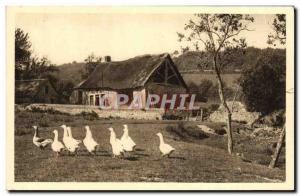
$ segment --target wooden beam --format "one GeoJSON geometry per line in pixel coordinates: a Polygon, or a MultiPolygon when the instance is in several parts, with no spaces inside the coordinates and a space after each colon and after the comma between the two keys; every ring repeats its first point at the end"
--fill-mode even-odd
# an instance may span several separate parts
{"type": "Polygon", "coordinates": [[[164,79],[164,76],[157,70],[154,72],[159,75],[160,78],[161,76],[161,79],[164,79]]]}
{"type": "Polygon", "coordinates": [[[166,84],[168,80],[168,67],[166,63],[164,63],[165,69],[165,75],[164,80],[166,84]]]}
{"type": "Polygon", "coordinates": [[[177,79],[177,75],[175,74],[171,74],[173,75],[168,76],[167,80],[168,80],[173,77],[176,77],[177,79]]]}
{"type": "Polygon", "coordinates": [[[283,126],[282,131],[279,138],[277,143],[275,152],[269,165],[269,168],[273,168],[277,165],[276,164],[278,161],[281,150],[285,139],[285,135],[286,129],[284,124],[284,128],[283,126]]]}
{"type": "Polygon", "coordinates": [[[167,79],[173,78],[171,77],[175,76],[177,78],[178,82],[181,86],[184,86],[179,78],[177,73],[169,61],[166,61],[166,66],[169,67],[171,68],[169,69],[171,69],[173,73],[170,77],[170,78],[167,79]]]}

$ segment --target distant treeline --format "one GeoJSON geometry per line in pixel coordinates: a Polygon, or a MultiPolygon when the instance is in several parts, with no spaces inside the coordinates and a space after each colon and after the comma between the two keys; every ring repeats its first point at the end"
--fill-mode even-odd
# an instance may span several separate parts
{"type": "MultiPolygon", "coordinates": [[[[260,56],[267,51],[276,54],[285,56],[286,50],[284,49],[275,49],[271,48],[261,49],[253,47],[249,47],[242,50],[239,55],[232,59],[232,61],[230,64],[223,68],[223,73],[234,73],[239,72],[248,67],[256,64],[260,56]]],[[[208,56],[206,52],[200,51],[188,51],[177,57],[173,57],[173,59],[178,68],[182,72],[205,72],[213,69],[212,64],[212,59],[208,56]]]]}

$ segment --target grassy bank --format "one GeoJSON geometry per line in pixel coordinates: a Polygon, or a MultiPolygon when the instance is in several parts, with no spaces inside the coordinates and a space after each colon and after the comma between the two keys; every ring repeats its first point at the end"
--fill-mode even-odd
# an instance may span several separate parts
{"type": "MultiPolygon", "coordinates": [[[[24,111],[16,113],[15,121],[16,125],[15,135],[15,181],[77,181],[92,182],[96,181],[105,182],[111,182],[115,181],[124,182],[134,181],[153,182],[264,182],[283,181],[285,178],[285,172],[284,167],[272,169],[265,167],[267,166],[243,160],[248,158],[246,154],[252,150],[254,154],[261,154],[261,157],[270,157],[269,152],[262,150],[257,150],[258,143],[252,143],[245,138],[241,137],[237,134],[234,134],[235,148],[235,153],[244,153],[246,158],[228,155],[225,149],[226,143],[226,137],[222,136],[211,136],[203,138],[196,138],[192,135],[187,134],[188,140],[184,140],[179,136],[167,130],[169,126],[177,127],[178,121],[147,121],[108,119],[89,119],[83,116],[72,116],[64,114],[55,114],[36,112],[29,112],[24,111]],[[59,140],[62,140],[62,129],[58,126],[65,124],[72,126],[73,136],[77,139],[83,139],[85,135],[83,126],[87,124],[90,125],[94,138],[100,145],[99,150],[95,156],[89,155],[82,145],[78,156],[67,155],[66,153],[59,157],[54,154],[49,147],[43,151],[35,147],[32,143],[32,124],[36,124],[40,126],[40,136],[47,138],[53,138],[52,130],[57,129],[59,132],[59,140]],[[113,159],[111,156],[111,148],[109,142],[109,132],[107,128],[112,127],[114,128],[118,138],[122,136],[122,124],[128,124],[130,137],[137,143],[137,149],[134,153],[126,154],[125,159],[113,159]],[[167,142],[177,149],[171,158],[162,158],[158,148],[159,142],[156,132],[162,132],[167,142]]],[[[188,122],[186,126],[194,127],[196,122],[188,122]]],[[[220,124],[208,123],[212,127],[220,127],[220,124]]]]}

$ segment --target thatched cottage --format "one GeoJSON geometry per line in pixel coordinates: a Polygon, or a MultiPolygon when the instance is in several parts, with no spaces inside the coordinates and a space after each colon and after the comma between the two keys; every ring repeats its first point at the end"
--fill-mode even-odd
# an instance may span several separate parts
{"type": "Polygon", "coordinates": [[[117,94],[126,94],[129,98],[129,103],[135,95],[141,96],[143,105],[145,104],[148,94],[154,94],[161,95],[166,94],[170,95],[177,94],[188,93],[188,89],[186,84],[172,60],[169,54],[162,54],[160,55],[148,55],[138,56],[127,60],[115,62],[108,62],[100,63],[86,80],[76,86],[70,98],[70,102],[74,104],[93,105],[99,105],[99,101],[105,94],[109,94],[110,100],[105,100],[105,104],[109,105],[115,101],[117,94]]]}
{"type": "Polygon", "coordinates": [[[49,81],[50,80],[44,79],[35,79],[31,80],[16,80],[15,83],[15,103],[59,103],[60,99],[58,94],[49,81]]]}

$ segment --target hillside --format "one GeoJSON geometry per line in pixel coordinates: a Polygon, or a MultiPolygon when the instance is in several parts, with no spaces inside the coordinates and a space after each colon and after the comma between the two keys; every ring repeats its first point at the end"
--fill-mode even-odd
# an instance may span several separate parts
{"type": "MultiPolygon", "coordinates": [[[[206,74],[203,70],[212,69],[211,62],[206,53],[204,52],[189,51],[189,52],[184,53],[177,57],[173,57],[173,60],[176,65],[181,73],[199,73],[206,74]]],[[[256,62],[261,53],[267,50],[271,50],[273,52],[277,52],[285,55],[285,50],[281,49],[271,49],[269,48],[265,49],[261,49],[249,47],[245,50],[244,55],[243,55],[236,59],[232,61],[232,63],[226,67],[225,73],[236,73],[236,70],[240,70],[244,68],[243,67],[256,64],[256,62]]],[[[59,72],[54,75],[62,79],[71,81],[75,85],[82,81],[81,75],[81,71],[83,70],[85,65],[84,62],[73,62],[58,66],[59,72]]]]}
{"type": "MultiPolygon", "coordinates": [[[[200,51],[189,51],[184,53],[177,57],[173,57],[173,61],[177,66],[180,72],[192,73],[199,72],[204,72],[204,70],[209,70],[213,69],[212,67],[212,63],[207,53],[200,51]]],[[[223,72],[228,73],[233,73],[237,71],[235,70],[241,70],[245,67],[250,65],[251,66],[256,64],[258,57],[266,51],[274,53],[278,53],[282,55],[285,55],[285,50],[283,49],[274,49],[270,48],[262,49],[251,47],[246,48],[246,49],[235,56],[230,63],[224,68],[223,72]]]]}
{"type": "Polygon", "coordinates": [[[57,74],[56,76],[62,79],[70,81],[74,84],[76,85],[77,84],[82,80],[81,77],[81,71],[84,69],[85,63],[81,62],[83,63],[72,62],[74,63],[61,64],[63,65],[58,66],[59,72],[55,73],[57,74]]]}

